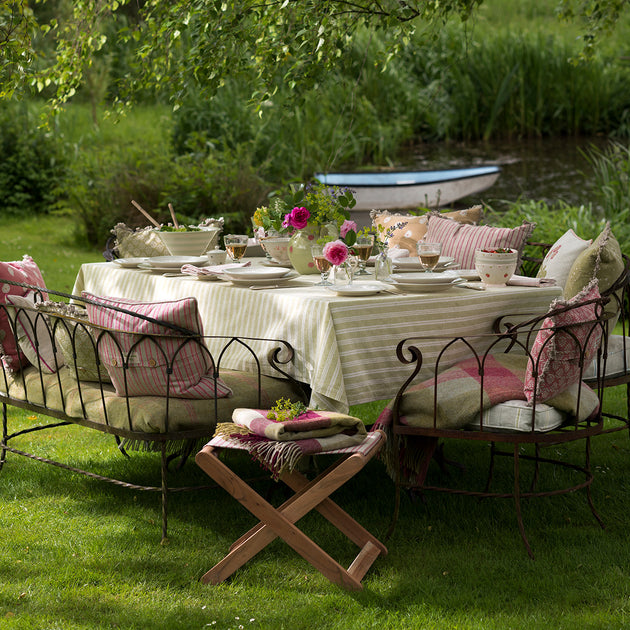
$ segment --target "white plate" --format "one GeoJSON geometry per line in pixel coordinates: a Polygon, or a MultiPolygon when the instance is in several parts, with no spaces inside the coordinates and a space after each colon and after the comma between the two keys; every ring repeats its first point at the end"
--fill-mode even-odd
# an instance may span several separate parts
{"type": "Polygon", "coordinates": [[[138,269],[155,273],[179,273],[181,267],[163,266],[152,266],[145,262],[146,263],[140,263],[137,267],[138,269]]]}
{"type": "Polygon", "coordinates": [[[466,269],[464,270],[458,269],[456,274],[466,280],[479,280],[480,276],[478,272],[474,269],[466,269]]]}
{"type": "Polygon", "coordinates": [[[356,282],[350,285],[341,285],[325,286],[326,289],[341,296],[365,296],[374,295],[383,291],[386,287],[379,283],[356,282]]]}
{"type": "Polygon", "coordinates": [[[289,281],[299,276],[297,272],[290,270],[290,272],[282,277],[268,278],[243,278],[229,277],[227,273],[223,274],[225,280],[229,281],[236,286],[243,286],[247,287],[252,286],[279,285],[289,281]]]}
{"type": "MultiPolygon", "coordinates": [[[[393,262],[394,267],[401,269],[405,269],[422,270],[423,268],[418,257],[404,257],[406,258],[394,259],[393,262]]],[[[444,269],[448,267],[451,267],[455,260],[453,257],[441,256],[435,269],[444,269]]]]}
{"type": "Polygon", "coordinates": [[[145,257],[138,257],[136,258],[124,258],[114,259],[113,262],[119,266],[125,268],[136,268],[142,263],[146,262],[148,259],[145,257]]]}
{"type": "Polygon", "coordinates": [[[427,272],[415,272],[413,273],[395,273],[391,276],[393,280],[399,283],[410,284],[418,284],[422,285],[433,284],[450,284],[456,276],[447,273],[427,272]]]}
{"type": "Polygon", "coordinates": [[[224,271],[224,275],[231,280],[266,280],[282,278],[291,272],[292,269],[285,267],[274,267],[276,268],[252,266],[251,267],[236,268],[224,271]]]}
{"type": "Polygon", "coordinates": [[[198,257],[184,256],[159,256],[147,258],[145,261],[147,268],[170,268],[171,270],[174,268],[181,268],[183,265],[188,264],[196,266],[202,266],[207,263],[207,257],[205,256],[198,257]]]}
{"type": "Polygon", "coordinates": [[[403,292],[428,293],[444,291],[465,282],[465,280],[461,278],[451,279],[451,282],[436,284],[420,284],[406,283],[392,282],[392,286],[403,292]]]}

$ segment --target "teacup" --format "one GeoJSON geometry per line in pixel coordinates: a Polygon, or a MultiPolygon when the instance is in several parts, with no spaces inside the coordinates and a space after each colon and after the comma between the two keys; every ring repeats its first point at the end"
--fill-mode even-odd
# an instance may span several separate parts
{"type": "Polygon", "coordinates": [[[491,286],[505,286],[516,270],[518,255],[518,251],[513,249],[503,248],[493,250],[486,250],[480,249],[475,251],[475,268],[484,284],[491,286]]]}
{"type": "Polygon", "coordinates": [[[208,265],[217,265],[224,264],[226,260],[227,252],[224,250],[217,249],[206,252],[207,260],[208,258],[208,265]]]}

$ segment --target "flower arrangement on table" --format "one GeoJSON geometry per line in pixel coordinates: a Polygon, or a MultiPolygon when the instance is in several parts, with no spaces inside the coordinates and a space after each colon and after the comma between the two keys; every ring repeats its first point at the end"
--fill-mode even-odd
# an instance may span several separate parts
{"type": "Polygon", "coordinates": [[[329,241],[338,241],[348,249],[356,242],[357,230],[356,223],[350,220],[350,209],[357,203],[351,190],[319,184],[308,184],[295,190],[287,198],[275,197],[268,207],[258,208],[253,218],[254,226],[266,230],[272,229],[281,234],[291,235],[289,253],[293,266],[301,273],[312,273],[316,272],[310,250],[312,244],[319,243],[323,244],[329,241]]]}

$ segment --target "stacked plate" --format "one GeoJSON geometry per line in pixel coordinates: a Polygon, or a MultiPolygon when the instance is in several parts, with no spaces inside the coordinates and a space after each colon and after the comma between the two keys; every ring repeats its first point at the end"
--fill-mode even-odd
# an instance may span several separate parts
{"type": "MultiPolygon", "coordinates": [[[[422,271],[423,269],[418,257],[409,257],[405,258],[400,258],[392,260],[394,268],[398,271],[422,271]]],[[[453,257],[445,256],[440,256],[438,263],[433,272],[439,272],[448,269],[453,269],[458,267],[460,263],[455,263],[455,259],[453,257]]]]}
{"type": "Polygon", "coordinates": [[[140,269],[163,273],[178,271],[182,266],[187,264],[197,266],[201,266],[208,263],[207,256],[196,257],[186,256],[160,256],[156,257],[150,257],[145,259],[136,266],[140,269]]]}
{"type": "Polygon", "coordinates": [[[462,278],[451,273],[419,272],[411,272],[409,273],[395,273],[391,275],[393,285],[402,291],[423,293],[443,291],[466,281],[462,278]]]}
{"type": "Polygon", "coordinates": [[[269,284],[280,285],[300,275],[292,269],[284,267],[271,267],[253,266],[251,267],[236,268],[225,271],[222,276],[237,286],[263,286],[269,284]]]}

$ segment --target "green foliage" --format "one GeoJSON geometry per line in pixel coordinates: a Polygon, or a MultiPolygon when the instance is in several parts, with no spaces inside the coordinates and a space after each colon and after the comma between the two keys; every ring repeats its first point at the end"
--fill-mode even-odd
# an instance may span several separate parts
{"type": "Polygon", "coordinates": [[[63,196],[62,190],[67,171],[66,147],[57,134],[38,128],[38,119],[25,104],[5,103],[0,105],[0,193],[3,214],[40,214],[49,212],[58,206],[63,196]]]}

